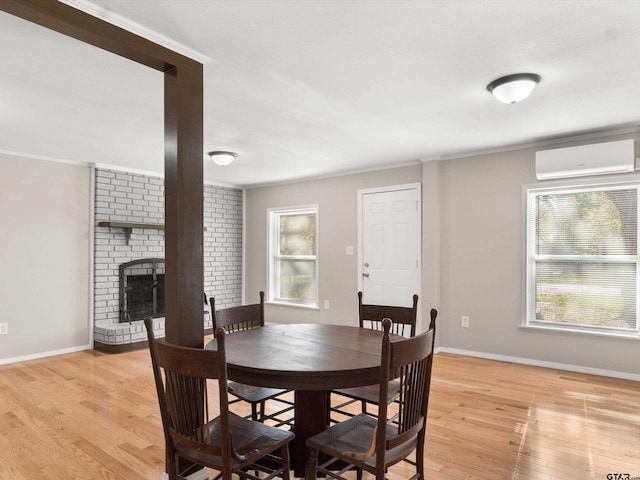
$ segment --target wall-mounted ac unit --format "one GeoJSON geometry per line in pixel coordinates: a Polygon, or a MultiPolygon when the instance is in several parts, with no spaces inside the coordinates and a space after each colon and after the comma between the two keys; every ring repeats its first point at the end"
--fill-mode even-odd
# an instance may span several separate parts
{"type": "Polygon", "coordinates": [[[635,170],[634,139],[618,141],[540,151],[535,153],[536,175],[539,180],[570,177],[614,173],[630,172],[635,170]]]}

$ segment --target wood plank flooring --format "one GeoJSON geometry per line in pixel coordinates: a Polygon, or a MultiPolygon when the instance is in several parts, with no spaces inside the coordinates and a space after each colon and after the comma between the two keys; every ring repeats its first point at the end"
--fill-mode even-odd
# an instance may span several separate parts
{"type": "MultiPolygon", "coordinates": [[[[537,480],[608,479],[607,474],[628,473],[631,478],[640,476],[640,383],[445,354],[435,357],[425,455],[427,479],[508,479],[537,480]]],[[[88,351],[0,367],[0,480],[61,479],[160,480],[164,467],[164,444],[148,351],[142,351],[111,355],[88,351]]],[[[389,480],[407,478],[412,474],[408,467],[397,465],[388,472],[389,480]]]]}

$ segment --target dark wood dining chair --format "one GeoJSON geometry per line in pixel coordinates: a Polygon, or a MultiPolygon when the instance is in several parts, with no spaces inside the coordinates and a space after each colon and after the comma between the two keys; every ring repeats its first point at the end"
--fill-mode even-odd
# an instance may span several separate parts
{"type": "Polygon", "coordinates": [[[363,470],[373,474],[377,480],[384,480],[387,468],[403,460],[415,466],[416,473],[411,480],[424,479],[424,448],[434,343],[436,310],[431,311],[432,322],[429,331],[417,336],[392,343],[389,336],[392,322],[388,319],[383,320],[383,332],[378,401],[379,405],[377,418],[363,413],[328,428],[324,431],[307,439],[308,455],[306,470],[306,480],[314,480],[319,472],[326,476],[341,479],[343,473],[355,467],[357,471],[357,478],[361,480],[363,470]],[[400,384],[397,402],[387,405],[389,385],[393,378],[400,384]],[[319,453],[330,457],[318,465],[319,453]],[[415,450],[415,461],[407,457],[415,450]],[[338,461],[344,462],[348,466],[334,465],[338,461]]]}
{"type": "MultiPolygon", "coordinates": [[[[383,319],[388,318],[392,320],[391,333],[403,336],[415,336],[416,331],[418,296],[414,294],[412,307],[406,307],[383,305],[363,304],[363,294],[360,290],[358,294],[359,312],[359,327],[364,328],[370,328],[376,330],[382,330],[383,319]]],[[[331,392],[347,398],[347,399],[329,409],[329,414],[334,413],[351,417],[355,414],[344,408],[357,402],[361,402],[361,412],[367,413],[367,404],[378,405],[378,384],[369,386],[338,389],[331,392]]],[[[392,382],[388,391],[389,397],[386,401],[391,402],[397,395],[398,382],[392,382]]],[[[336,420],[330,418],[331,421],[336,422],[336,420]]]]}
{"type": "Polygon", "coordinates": [[[358,295],[359,319],[359,326],[362,328],[369,328],[382,331],[383,327],[382,323],[384,318],[388,318],[392,320],[392,329],[391,333],[403,336],[415,336],[416,330],[418,295],[414,294],[412,298],[412,307],[406,307],[385,305],[367,304],[363,304],[363,292],[359,290],[358,295]]]}
{"type": "MultiPolygon", "coordinates": [[[[229,404],[233,404],[244,401],[250,404],[251,412],[250,419],[263,422],[269,420],[276,426],[293,425],[293,415],[287,413],[293,410],[293,402],[283,397],[288,391],[284,389],[271,388],[249,385],[236,382],[229,382],[228,389],[234,398],[229,404]],[[270,414],[266,414],[265,403],[269,400],[274,400],[286,406],[270,414]]],[[[212,315],[212,320],[214,332],[220,328],[229,333],[250,329],[263,327],[265,322],[264,309],[264,292],[260,291],[260,303],[227,308],[218,310],[215,309],[215,298],[211,297],[209,302],[212,315]]]]}
{"type": "Polygon", "coordinates": [[[172,345],[155,338],[153,330],[153,320],[148,316],[144,321],[146,327],[166,446],[166,467],[169,480],[184,479],[188,473],[178,471],[180,459],[217,470],[224,480],[232,480],[232,474],[237,474],[241,479],[258,480],[259,471],[264,473],[260,480],[265,480],[280,476],[286,480],[290,479],[288,447],[295,434],[288,431],[245,419],[228,411],[227,370],[225,351],[225,332],[219,329],[216,336],[217,350],[209,350],[172,345]],[[219,415],[215,418],[209,413],[216,408],[209,396],[212,388],[216,389],[219,399],[219,415]]]}

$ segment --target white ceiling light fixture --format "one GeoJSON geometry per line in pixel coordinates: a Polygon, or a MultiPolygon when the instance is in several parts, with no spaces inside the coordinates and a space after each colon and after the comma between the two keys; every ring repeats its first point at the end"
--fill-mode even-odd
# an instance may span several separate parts
{"type": "Polygon", "coordinates": [[[529,73],[519,73],[498,78],[487,85],[487,90],[495,96],[495,98],[504,103],[513,104],[520,102],[529,96],[537,84],[541,79],[540,75],[529,73]]]}
{"type": "Polygon", "coordinates": [[[237,153],[226,151],[213,151],[208,153],[209,157],[218,165],[223,166],[227,166],[231,164],[238,155],[237,153]]]}

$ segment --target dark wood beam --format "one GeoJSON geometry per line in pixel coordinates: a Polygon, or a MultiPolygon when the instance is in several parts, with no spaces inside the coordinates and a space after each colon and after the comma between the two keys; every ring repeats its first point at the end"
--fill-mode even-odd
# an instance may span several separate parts
{"type": "Polygon", "coordinates": [[[116,26],[55,0],[0,0],[0,10],[121,56],[165,73],[165,252],[166,270],[165,283],[166,337],[169,342],[192,347],[203,346],[204,327],[203,320],[203,293],[204,289],[203,270],[203,71],[202,64],[116,26]]]}
{"type": "Polygon", "coordinates": [[[203,204],[203,100],[202,64],[195,64],[171,70],[165,73],[165,254],[166,262],[165,291],[165,334],[167,339],[175,344],[196,347],[204,347],[203,296],[204,289],[203,204]],[[170,302],[167,301],[167,292],[179,295],[170,302]],[[180,318],[179,322],[170,322],[169,318],[180,318]]]}

